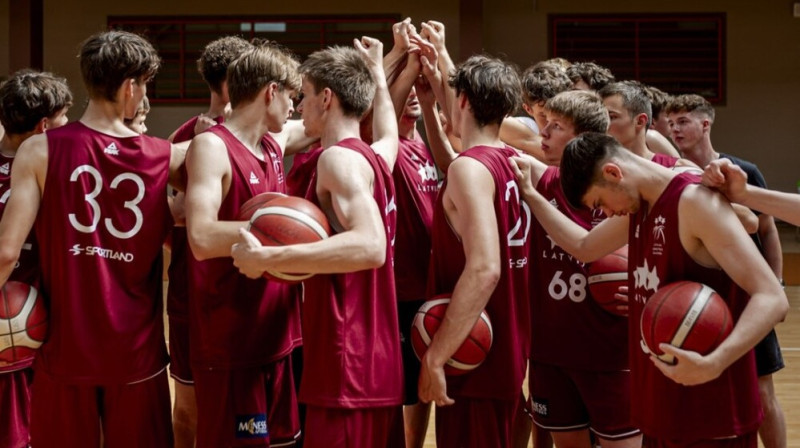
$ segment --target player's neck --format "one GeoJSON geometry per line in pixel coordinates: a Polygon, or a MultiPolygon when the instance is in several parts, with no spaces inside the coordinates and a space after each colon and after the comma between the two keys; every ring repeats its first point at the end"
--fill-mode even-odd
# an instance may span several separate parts
{"type": "Polygon", "coordinates": [[[14,157],[19,147],[25,139],[34,133],[28,133],[20,135],[13,135],[6,133],[0,140],[0,154],[6,157],[14,157]]]}
{"type": "Polygon", "coordinates": [[[264,136],[270,129],[264,119],[264,114],[258,115],[253,113],[253,110],[247,110],[237,109],[232,111],[230,117],[222,124],[245,145],[257,154],[260,154],[261,142],[264,136]]]}
{"type": "Polygon", "coordinates": [[[416,132],[416,120],[410,120],[403,118],[401,118],[398,124],[398,132],[399,136],[410,140],[414,139],[416,132]]]}
{"type": "Polygon", "coordinates": [[[88,104],[80,120],[84,125],[96,131],[119,137],[127,137],[140,135],[124,125],[124,105],[121,105],[117,102],[113,102],[102,99],[90,99],[88,104]]]}
{"type": "Polygon", "coordinates": [[[646,141],[646,137],[643,133],[642,135],[637,135],[634,140],[630,143],[630,147],[628,149],[634,154],[647,160],[652,160],[654,154],[647,146],[646,141]]]}
{"type": "Polygon", "coordinates": [[[359,123],[356,119],[352,118],[343,117],[335,119],[329,119],[325,122],[320,140],[323,147],[327,148],[345,139],[352,138],[361,139],[359,123]]]}
{"type": "Polygon", "coordinates": [[[487,125],[482,127],[467,125],[462,127],[461,131],[462,147],[466,149],[478,146],[505,147],[505,144],[499,139],[499,125],[487,125]]]}
{"type": "Polygon", "coordinates": [[[217,94],[212,92],[210,100],[209,108],[206,114],[209,118],[215,119],[218,117],[222,116],[226,118],[231,112],[230,103],[224,100],[221,96],[217,94]]]}
{"type": "Polygon", "coordinates": [[[719,158],[719,154],[712,147],[710,140],[704,139],[697,144],[690,148],[688,148],[682,151],[684,157],[690,160],[696,164],[701,168],[705,168],[710,162],[719,158]]]}
{"type": "Polygon", "coordinates": [[[641,158],[637,158],[633,163],[636,165],[635,169],[631,171],[632,175],[637,177],[635,181],[638,186],[639,193],[644,201],[651,205],[655,203],[660,197],[676,174],[675,172],[662,166],[641,158]]]}

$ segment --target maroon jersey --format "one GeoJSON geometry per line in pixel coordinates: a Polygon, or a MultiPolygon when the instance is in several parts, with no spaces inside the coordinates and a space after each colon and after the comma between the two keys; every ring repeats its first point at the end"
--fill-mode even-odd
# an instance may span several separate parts
{"type": "Polygon", "coordinates": [[[41,274],[41,292],[50,303],[49,337],[39,351],[35,367],[58,381],[83,384],[115,384],[132,382],[150,377],[165,367],[167,358],[162,317],[162,269],[161,246],[172,223],[166,195],[171,150],[168,141],[144,135],[132,137],[115,137],[90,129],[79,121],[47,132],[48,150],[47,173],[35,230],[40,246],[41,274]]]}
{"type": "MultiPolygon", "coordinates": [[[[588,266],[572,256],[555,243],[536,219],[532,222],[531,260],[536,269],[530,269],[532,348],[530,358],[538,362],[591,371],[617,371],[627,369],[627,320],[604,310],[595,302],[588,287],[588,266]]],[[[549,166],[537,184],[537,190],[566,216],[585,229],[590,230],[606,218],[601,210],[575,209],[570,206],[560,186],[560,168],[549,166]]]]}
{"type": "Polygon", "coordinates": [[[287,174],[287,193],[294,196],[307,197],[309,193],[314,193],[313,187],[309,192],[309,190],[313,185],[312,179],[315,173],[317,161],[324,148],[316,143],[307,152],[294,154],[291,168],[287,174]]]}
{"type": "MultiPolygon", "coordinates": [[[[38,289],[39,269],[38,249],[36,246],[35,232],[31,231],[25,241],[16,264],[8,279],[12,281],[17,281],[31,285],[38,289]]],[[[10,195],[10,174],[14,159],[15,158],[0,154],[0,217],[2,216],[8,199],[10,195]]],[[[7,372],[19,370],[29,367],[34,363],[32,357],[31,359],[0,368],[0,372],[7,372]]]]}
{"type": "Polygon", "coordinates": [[[675,166],[679,159],[676,157],[665,154],[659,153],[655,153],[651,160],[653,162],[668,168],[672,168],[675,166]]]}
{"type": "MultiPolygon", "coordinates": [[[[529,249],[528,237],[531,221],[531,213],[526,203],[520,200],[518,185],[507,159],[518,154],[509,147],[502,148],[483,146],[477,146],[463,152],[458,156],[473,158],[483,164],[491,174],[495,182],[494,210],[497,220],[501,258],[501,276],[486,306],[486,311],[493,325],[493,343],[486,359],[479,367],[465,375],[448,377],[448,395],[455,397],[460,396],[478,398],[503,399],[517,399],[520,393],[530,347],[528,272],[527,268],[529,249]]],[[[465,255],[460,239],[452,230],[444,212],[443,199],[447,186],[446,177],[434,213],[432,237],[431,272],[428,291],[430,296],[452,292],[465,267],[465,255]]]]}
{"type": "Polygon", "coordinates": [[[433,210],[438,192],[438,172],[430,151],[418,136],[414,139],[399,138],[399,153],[393,172],[398,212],[397,219],[397,232],[395,244],[395,277],[398,301],[421,300],[425,298],[430,250],[430,229],[433,216],[433,210]]]}
{"type": "MultiPolygon", "coordinates": [[[[394,406],[402,403],[403,382],[397,309],[392,264],[396,217],[393,185],[390,171],[384,161],[363,141],[351,138],[340,141],[335,145],[359,152],[368,162],[374,171],[373,196],[382,216],[386,229],[386,263],[378,268],[343,274],[317,275],[305,281],[305,292],[303,314],[304,342],[304,363],[299,400],[314,406],[334,408],[360,408],[394,406]]],[[[314,179],[307,198],[319,206],[314,179]]]]}
{"type": "Polygon", "coordinates": [[[753,350],[734,363],[716,379],[701,385],[686,387],[674,382],[662,374],[654,365],[642,347],[639,323],[644,304],[660,287],[681,280],[696,281],[710,286],[724,298],[737,321],[750,298],[722,270],[703,267],[692,259],[680,243],[678,204],[683,190],[698,182],[695,176],[680,173],[673,179],[657,201],[649,207],[644,202],[639,212],[631,216],[629,238],[629,255],[630,325],[629,329],[633,423],[649,437],[673,440],[690,441],[741,435],[758,429],[761,419],[761,414],[753,350]]]}
{"type": "MultiPolygon", "coordinates": [[[[185,226],[181,225],[173,227],[171,235],[171,249],[170,264],[168,268],[168,275],[169,281],[167,295],[167,312],[170,318],[177,318],[183,320],[188,319],[188,285],[189,279],[187,262],[191,256],[185,226]]],[[[195,137],[194,127],[199,117],[195,116],[179,127],[173,135],[173,142],[178,143],[191,140],[195,137]]],[[[218,123],[222,123],[224,119],[223,115],[213,119],[218,123]]]]}
{"type": "MultiPolygon", "coordinates": [[[[234,368],[258,366],[277,360],[289,354],[300,338],[299,297],[294,286],[261,278],[254,280],[242,275],[233,264],[233,259],[228,256],[199,261],[190,259],[190,329],[192,366],[199,368],[234,368]]],[[[227,146],[231,170],[231,182],[230,187],[220,206],[217,219],[225,221],[237,221],[240,207],[245,201],[260,193],[271,191],[282,191],[271,154],[277,152],[276,157],[281,156],[279,148],[264,149],[265,161],[260,160],[235,137],[224,125],[217,125],[206,131],[216,134],[227,146]]]]}

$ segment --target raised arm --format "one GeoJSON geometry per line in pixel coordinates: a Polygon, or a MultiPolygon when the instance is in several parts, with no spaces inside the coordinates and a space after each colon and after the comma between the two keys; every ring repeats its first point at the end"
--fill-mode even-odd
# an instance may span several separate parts
{"type": "Polygon", "coordinates": [[[409,31],[412,27],[410,18],[407,18],[402,21],[394,24],[392,28],[393,32],[393,48],[384,56],[382,64],[389,84],[392,84],[394,80],[397,76],[405,63],[410,45],[409,36],[409,31]]]}
{"type": "Polygon", "coordinates": [[[540,194],[536,190],[533,182],[537,183],[542,174],[536,175],[537,170],[536,166],[541,163],[530,157],[514,157],[510,161],[518,180],[523,198],[553,241],[565,250],[583,262],[591,262],[627,244],[629,217],[625,216],[608,218],[590,231],[583,228],[563,214],[540,194]]]}
{"type": "Polygon", "coordinates": [[[0,285],[5,284],[14,268],[18,259],[24,243],[33,227],[40,206],[47,166],[47,142],[45,134],[39,134],[28,138],[19,148],[11,172],[11,191],[0,224],[0,285]]]}
{"type": "Polygon", "coordinates": [[[319,139],[307,136],[305,130],[302,120],[294,120],[289,120],[284,124],[283,129],[280,133],[269,133],[284,150],[284,156],[292,155],[303,151],[319,139]]]}
{"type": "Polygon", "coordinates": [[[501,275],[499,237],[494,209],[494,182],[486,167],[473,159],[461,158],[452,163],[448,171],[448,186],[445,192],[445,208],[449,222],[462,241],[466,261],[464,269],[456,284],[444,318],[423,358],[419,384],[420,399],[425,402],[435,401],[438,406],[452,404],[453,400],[447,396],[443,366],[466,338],[491,296],[501,275]]]}
{"type": "Polygon", "coordinates": [[[355,40],[354,44],[368,66],[376,84],[376,91],[373,103],[373,142],[371,146],[376,153],[384,159],[391,171],[396,161],[398,152],[398,126],[382,63],[382,43],[376,39],[364,36],[361,41],[355,40]]]}
{"type": "Polygon", "coordinates": [[[317,191],[332,227],[339,232],[321,242],[275,247],[262,247],[249,232],[242,230],[240,240],[232,249],[235,264],[247,276],[256,277],[267,269],[286,272],[321,273],[343,273],[375,268],[385,264],[386,248],[386,231],[382,218],[383,214],[372,197],[373,185],[373,173],[367,161],[360,155],[350,150],[335,146],[325,150],[320,156],[317,166],[317,191]]]}
{"type": "Polygon", "coordinates": [[[506,117],[503,121],[500,128],[500,139],[505,143],[532,156],[541,161],[545,160],[544,153],[541,146],[541,136],[536,133],[530,128],[514,117],[506,117]]]}
{"type": "Polygon", "coordinates": [[[679,205],[681,243],[696,261],[707,266],[719,265],[730,278],[750,295],[748,303],[735,325],[732,333],[710,354],[704,356],[662,344],[663,350],[676,356],[678,363],[672,367],[660,361],[653,361],[665,374],[677,382],[688,385],[704,383],[718,377],[729,366],[750,350],[777,324],[784,318],[789,308],[788,302],[780,284],[748,235],[743,231],[727,201],[719,195],[700,186],[684,192],[679,205]]]}
{"type": "Polygon", "coordinates": [[[231,165],[225,145],[218,136],[204,132],[193,139],[186,159],[187,171],[189,180],[185,200],[187,234],[190,246],[195,258],[199,260],[230,256],[230,248],[238,239],[238,230],[248,224],[246,222],[232,221],[219,221],[218,215],[221,204],[230,187],[231,177],[231,165]]]}
{"type": "MultiPolygon", "coordinates": [[[[421,24],[422,29],[420,36],[431,43],[436,51],[437,57],[437,66],[442,75],[441,82],[441,86],[444,96],[440,98],[437,93],[437,97],[448,120],[451,120],[450,114],[452,105],[455,104],[455,91],[447,85],[450,74],[454,72],[455,66],[447,50],[445,43],[445,26],[440,22],[431,20],[421,24]]],[[[432,83],[435,93],[438,88],[432,83]]]]}
{"type": "Polygon", "coordinates": [[[415,85],[417,95],[422,111],[423,120],[428,141],[428,145],[431,151],[438,168],[444,173],[446,173],[450,164],[457,156],[451,145],[449,140],[440,123],[438,111],[436,107],[436,101],[430,85],[425,77],[419,78],[415,85]]]}

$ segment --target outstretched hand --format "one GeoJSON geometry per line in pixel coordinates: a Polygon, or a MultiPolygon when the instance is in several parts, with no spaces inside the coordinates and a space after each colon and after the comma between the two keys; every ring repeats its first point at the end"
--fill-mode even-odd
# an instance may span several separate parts
{"type": "Polygon", "coordinates": [[[372,37],[365,36],[360,39],[354,39],[354,45],[364,60],[371,68],[382,67],[383,53],[383,46],[382,42],[372,37]]]}

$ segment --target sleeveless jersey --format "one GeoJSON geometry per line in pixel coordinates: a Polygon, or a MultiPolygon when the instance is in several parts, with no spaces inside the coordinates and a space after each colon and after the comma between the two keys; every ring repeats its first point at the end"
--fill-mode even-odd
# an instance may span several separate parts
{"type": "MultiPolygon", "coordinates": [[[[366,159],[374,171],[374,187],[372,193],[383,218],[386,229],[386,263],[378,268],[343,274],[316,275],[305,281],[305,292],[303,314],[304,342],[304,363],[299,400],[314,406],[336,408],[372,408],[398,405],[402,403],[403,379],[397,309],[392,264],[396,218],[393,186],[390,171],[384,161],[363,141],[351,138],[340,141],[335,145],[355,151],[366,159]]],[[[319,205],[313,182],[306,198],[319,205]]]]}
{"type": "MultiPolygon", "coordinates": [[[[537,220],[532,221],[531,261],[536,268],[530,270],[532,347],[531,357],[534,361],[565,367],[593,371],[620,371],[628,368],[627,349],[627,319],[605,311],[593,299],[587,283],[589,265],[582,263],[553,242],[545,230],[537,220]]],[[[535,188],[554,206],[573,221],[585,229],[590,230],[606,218],[601,210],[575,209],[570,206],[560,185],[560,168],[548,167],[535,188]]]]}
{"type": "Polygon", "coordinates": [[[659,153],[655,153],[651,160],[651,161],[660,165],[668,168],[672,168],[675,166],[679,159],[673,156],[665,154],[659,153]]]}
{"type": "Polygon", "coordinates": [[[642,348],[639,323],[644,305],[658,288],[680,280],[696,281],[710,286],[724,298],[737,321],[750,298],[722,270],[703,267],[694,261],[680,243],[678,206],[682,192],[689,186],[697,183],[696,177],[686,174],[678,174],[671,182],[656,202],[649,209],[644,202],[639,212],[631,216],[629,238],[629,255],[630,325],[629,329],[633,424],[638,427],[648,436],[661,439],[690,441],[740,435],[759,429],[761,414],[753,350],[734,363],[715,380],[701,385],[686,387],[672,381],[657,369],[642,348]]]}
{"type": "Polygon", "coordinates": [[[315,184],[311,180],[315,174],[317,161],[324,148],[316,142],[309,151],[302,153],[296,153],[293,157],[292,165],[286,176],[287,193],[294,196],[307,197],[309,193],[314,193],[314,189],[308,190],[315,184]]]}
{"type": "Polygon", "coordinates": [[[47,132],[48,162],[45,186],[35,227],[41,263],[41,293],[50,301],[49,336],[38,352],[35,368],[57,381],[80,384],[121,384],[146,379],[163,369],[167,361],[162,314],[162,244],[172,224],[166,195],[171,149],[167,141],[145,135],[130,137],[115,137],[90,129],[79,121],[47,132]]]}
{"type": "MultiPolygon", "coordinates": [[[[494,209],[486,212],[495,213],[497,220],[501,261],[501,276],[486,306],[486,311],[493,325],[493,343],[485,361],[473,371],[464,375],[448,377],[448,394],[452,397],[462,396],[466,397],[496,399],[516,399],[520,394],[530,348],[529,298],[528,283],[528,264],[529,246],[528,237],[532,216],[529,208],[520,198],[518,185],[507,159],[518,154],[509,147],[500,148],[476,145],[458,156],[472,158],[483,164],[491,174],[495,182],[494,209]]],[[[465,267],[465,256],[461,241],[449,225],[443,206],[443,197],[448,185],[446,177],[434,212],[432,228],[432,248],[428,295],[451,294],[465,267]]]]}
{"type": "MultiPolygon", "coordinates": [[[[262,278],[254,280],[240,274],[230,256],[199,261],[193,258],[189,262],[191,280],[189,284],[190,304],[191,363],[194,368],[236,368],[257,366],[277,360],[289,354],[300,338],[299,296],[296,287],[262,278]]],[[[284,192],[283,185],[278,182],[282,177],[275,170],[279,165],[274,158],[281,156],[280,149],[264,147],[265,161],[260,160],[237,139],[224,125],[217,125],[208,130],[218,136],[227,147],[231,169],[231,185],[219,208],[218,220],[235,221],[244,202],[259,193],[270,191],[284,192]]]]}
{"type": "MultiPolygon", "coordinates": [[[[172,228],[171,239],[171,250],[170,263],[168,270],[167,313],[171,319],[188,320],[188,284],[189,280],[187,260],[191,255],[185,226],[177,225],[172,228]]],[[[197,115],[179,127],[173,137],[173,143],[179,143],[191,140],[195,137],[194,128],[198,119],[197,115]]],[[[220,116],[214,119],[218,124],[223,122],[224,117],[220,116]]]]}
{"type": "MultiPolygon", "coordinates": [[[[38,289],[39,287],[39,267],[38,250],[34,231],[31,231],[25,241],[16,264],[8,279],[10,281],[17,281],[31,285],[38,289]]],[[[8,199],[10,195],[10,178],[11,168],[15,158],[0,154],[0,217],[2,216],[8,199]]],[[[33,359],[24,361],[0,368],[0,373],[20,370],[29,367],[33,364],[33,359]]]]}
{"type": "Polygon", "coordinates": [[[438,173],[433,157],[423,141],[418,136],[414,139],[400,138],[398,158],[393,173],[398,211],[397,234],[395,244],[395,276],[398,301],[408,301],[421,300],[425,298],[430,250],[430,230],[434,206],[438,192],[438,173]]]}

